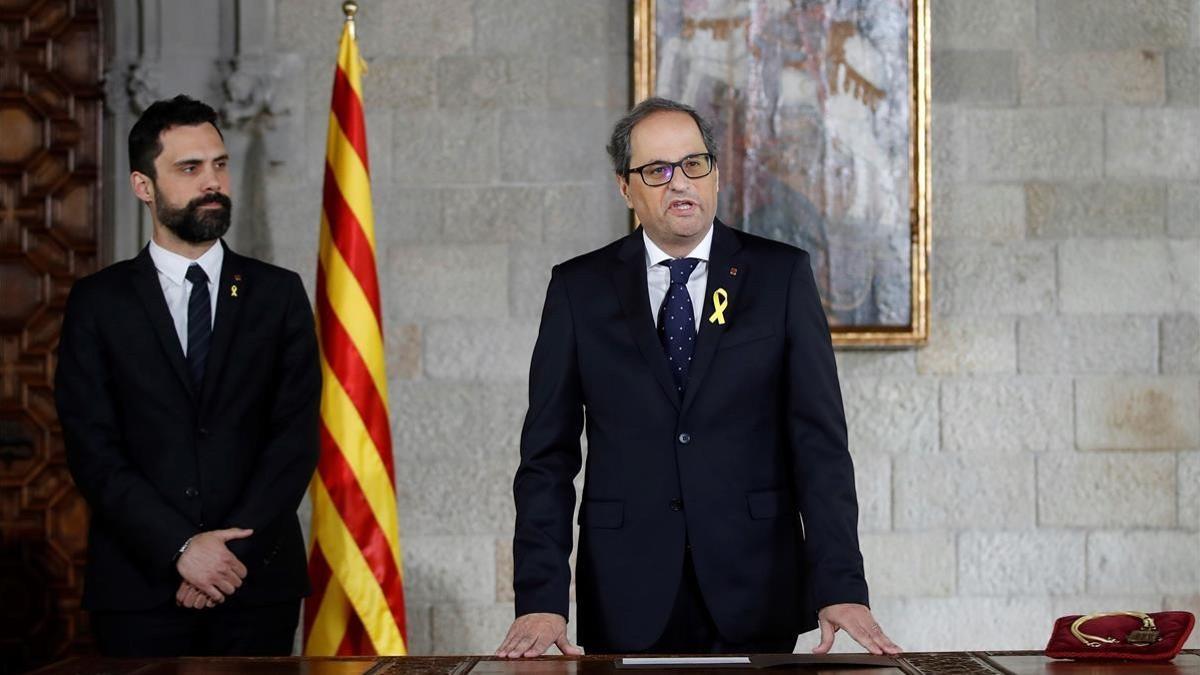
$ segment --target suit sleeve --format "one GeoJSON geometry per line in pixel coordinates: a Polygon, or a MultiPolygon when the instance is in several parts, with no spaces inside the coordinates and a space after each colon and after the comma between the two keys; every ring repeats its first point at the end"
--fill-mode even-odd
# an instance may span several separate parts
{"type": "Polygon", "coordinates": [[[787,419],[799,505],[805,529],[804,555],[816,609],[840,603],[868,604],[868,595],[857,533],[858,510],[852,462],[848,449],[847,429],[829,329],[814,280],[807,253],[801,253],[793,269],[789,289],[787,316],[787,419]]]}
{"type": "Polygon", "coordinates": [[[529,380],[529,407],[521,435],[520,462],[514,481],[516,520],[513,546],[515,610],[517,616],[535,612],[553,612],[568,618],[568,592],[571,574],[568,560],[572,546],[572,518],[575,500],[574,478],[582,466],[580,436],[583,425],[583,404],[575,333],[568,294],[561,271],[555,268],[548,289],[539,332],[532,356],[529,380]]]}
{"type": "Polygon", "coordinates": [[[186,516],[171,506],[137,468],[128,461],[113,393],[113,374],[104,353],[103,340],[97,325],[97,315],[106,310],[106,303],[97,296],[95,287],[85,280],[77,283],[68,298],[60,339],[55,384],[56,406],[63,434],[68,465],[75,482],[88,503],[93,517],[107,524],[106,529],[116,535],[149,576],[161,578],[177,576],[173,564],[174,556],[185,540],[198,532],[186,516]]]}
{"type": "Polygon", "coordinates": [[[269,433],[251,478],[246,484],[239,502],[223,525],[255,529],[255,534],[248,538],[229,542],[229,549],[252,570],[268,555],[276,540],[275,529],[293,518],[316,467],[319,455],[319,413],[321,382],[320,364],[313,315],[300,278],[294,274],[288,276],[287,300],[277,377],[274,399],[270,410],[269,433]]]}

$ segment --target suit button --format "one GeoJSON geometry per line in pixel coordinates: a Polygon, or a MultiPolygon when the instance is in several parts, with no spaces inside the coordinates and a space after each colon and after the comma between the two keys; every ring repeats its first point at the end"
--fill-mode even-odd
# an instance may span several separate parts
{"type": "Polygon", "coordinates": [[[200,427],[197,431],[197,436],[202,439],[208,438],[210,434],[209,430],[205,427],[200,427]]]}
{"type": "Polygon", "coordinates": [[[194,487],[189,486],[185,489],[184,493],[186,497],[190,498],[194,498],[199,496],[199,491],[194,487]]]}
{"type": "Polygon", "coordinates": [[[691,442],[691,435],[685,432],[679,434],[678,438],[678,442],[685,445],[691,442]]]}
{"type": "Polygon", "coordinates": [[[669,504],[671,511],[680,511],[683,509],[683,505],[682,500],[678,499],[672,499],[669,504]]]}

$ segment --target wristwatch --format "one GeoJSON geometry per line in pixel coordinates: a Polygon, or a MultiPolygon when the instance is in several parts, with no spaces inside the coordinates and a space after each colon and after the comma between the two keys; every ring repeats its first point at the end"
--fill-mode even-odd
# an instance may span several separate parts
{"type": "Polygon", "coordinates": [[[181,546],[175,554],[172,559],[173,563],[178,561],[179,559],[188,548],[195,535],[194,535],[183,542],[181,546]]]}

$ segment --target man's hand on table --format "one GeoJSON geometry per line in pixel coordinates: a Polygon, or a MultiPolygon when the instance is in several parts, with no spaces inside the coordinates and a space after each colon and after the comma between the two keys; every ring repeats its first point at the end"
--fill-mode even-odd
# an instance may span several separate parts
{"type": "Polygon", "coordinates": [[[816,654],[826,654],[833,647],[836,630],[843,629],[857,642],[873,654],[878,655],[884,654],[893,655],[903,651],[883,631],[873,616],[869,608],[860,604],[845,603],[827,606],[820,610],[818,616],[821,634],[821,641],[812,651],[816,654]]]}
{"type": "Polygon", "coordinates": [[[534,657],[543,655],[551,644],[557,645],[562,654],[572,656],[583,655],[583,650],[571,643],[566,633],[566,620],[563,616],[553,613],[529,613],[516,618],[499,648],[495,651],[495,656],[506,658],[534,657]]]}

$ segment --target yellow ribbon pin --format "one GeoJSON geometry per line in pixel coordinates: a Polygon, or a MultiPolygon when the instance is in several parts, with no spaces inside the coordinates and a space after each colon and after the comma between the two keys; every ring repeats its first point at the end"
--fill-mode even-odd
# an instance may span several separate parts
{"type": "Polygon", "coordinates": [[[238,288],[236,284],[230,286],[231,297],[238,297],[238,288]]]}
{"type": "Polygon", "coordinates": [[[726,322],[724,315],[724,311],[728,308],[728,295],[724,288],[719,288],[714,293],[712,297],[715,311],[709,318],[710,323],[716,323],[723,326],[726,322]]]}

